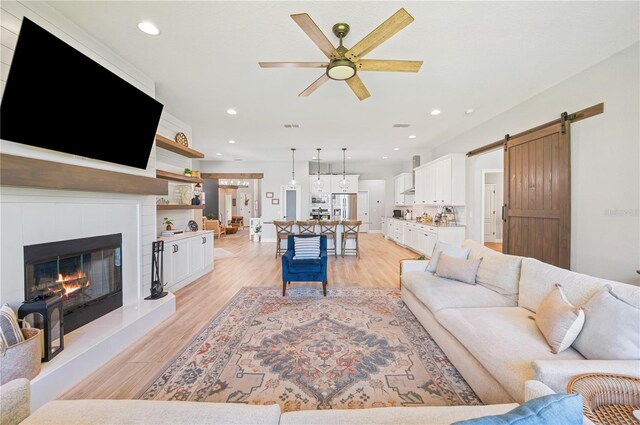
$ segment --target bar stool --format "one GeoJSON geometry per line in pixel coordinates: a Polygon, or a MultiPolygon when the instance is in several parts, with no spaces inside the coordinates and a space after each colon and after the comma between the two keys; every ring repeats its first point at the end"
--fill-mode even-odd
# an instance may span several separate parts
{"type": "Polygon", "coordinates": [[[360,258],[358,237],[359,233],[359,226],[363,223],[360,221],[342,221],[341,223],[343,227],[342,236],[342,256],[343,258],[347,249],[346,246],[347,239],[351,239],[355,241],[355,249],[350,248],[349,251],[351,252],[355,252],[357,258],[360,258]]]}
{"type": "Polygon", "coordinates": [[[296,223],[298,227],[298,234],[302,235],[305,234],[315,235],[316,234],[316,230],[315,228],[318,222],[317,220],[308,220],[306,221],[296,221],[296,223]]]}
{"type": "Polygon", "coordinates": [[[327,242],[327,248],[328,246],[327,253],[332,251],[336,259],[337,257],[337,229],[338,221],[322,221],[322,220],[318,222],[320,227],[320,235],[323,235],[327,236],[327,241],[331,239],[333,243],[332,248],[329,248],[329,244],[327,242]]]}
{"type": "Polygon", "coordinates": [[[275,257],[276,259],[280,253],[286,252],[287,248],[281,248],[281,240],[287,240],[289,235],[293,235],[293,229],[294,221],[273,221],[276,231],[276,252],[275,257]]]}

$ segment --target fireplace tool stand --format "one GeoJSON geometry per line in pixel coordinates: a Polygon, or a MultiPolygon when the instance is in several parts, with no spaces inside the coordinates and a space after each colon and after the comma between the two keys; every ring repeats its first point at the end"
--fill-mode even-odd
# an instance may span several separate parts
{"type": "Polygon", "coordinates": [[[161,298],[167,295],[167,291],[163,291],[163,261],[164,241],[157,241],[152,243],[152,252],[151,275],[151,287],[150,289],[151,295],[144,300],[153,300],[161,298]]]}

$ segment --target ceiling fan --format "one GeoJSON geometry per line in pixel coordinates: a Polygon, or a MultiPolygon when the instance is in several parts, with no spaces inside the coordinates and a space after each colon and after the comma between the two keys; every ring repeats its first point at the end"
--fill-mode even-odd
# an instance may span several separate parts
{"type": "Polygon", "coordinates": [[[423,61],[361,59],[367,54],[411,23],[415,19],[402,8],[394,14],[356,44],[349,49],[343,46],[343,39],[349,33],[350,27],[345,23],[338,23],[333,26],[333,34],[339,38],[339,46],[335,48],[307,13],[290,15],[292,18],[328,58],[330,62],[258,62],[262,68],[326,68],[325,73],[298,95],[301,96],[308,96],[330,79],[344,81],[361,101],[371,96],[369,92],[357,74],[358,71],[407,72],[418,72],[423,61]]]}

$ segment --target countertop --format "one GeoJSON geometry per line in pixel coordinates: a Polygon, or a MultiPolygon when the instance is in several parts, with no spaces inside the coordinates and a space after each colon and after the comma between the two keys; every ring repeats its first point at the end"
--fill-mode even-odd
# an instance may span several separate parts
{"type": "Polygon", "coordinates": [[[156,239],[159,241],[163,241],[166,243],[201,235],[201,236],[209,234],[213,234],[213,231],[207,231],[201,230],[199,231],[194,231],[184,232],[176,235],[172,237],[165,237],[161,236],[156,239]]]}
{"type": "Polygon", "coordinates": [[[418,222],[414,219],[415,220],[408,220],[403,218],[391,217],[386,217],[384,218],[396,220],[403,222],[416,224],[424,226],[439,227],[445,228],[446,227],[466,227],[466,225],[462,224],[450,224],[428,223],[424,223],[418,222]]]}

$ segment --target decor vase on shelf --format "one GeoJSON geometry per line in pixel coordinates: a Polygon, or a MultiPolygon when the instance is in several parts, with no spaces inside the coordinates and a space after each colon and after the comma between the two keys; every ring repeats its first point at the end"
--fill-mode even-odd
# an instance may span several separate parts
{"type": "Polygon", "coordinates": [[[184,175],[190,177],[191,177],[192,173],[192,170],[189,168],[185,168],[184,171],[184,175]]]}

